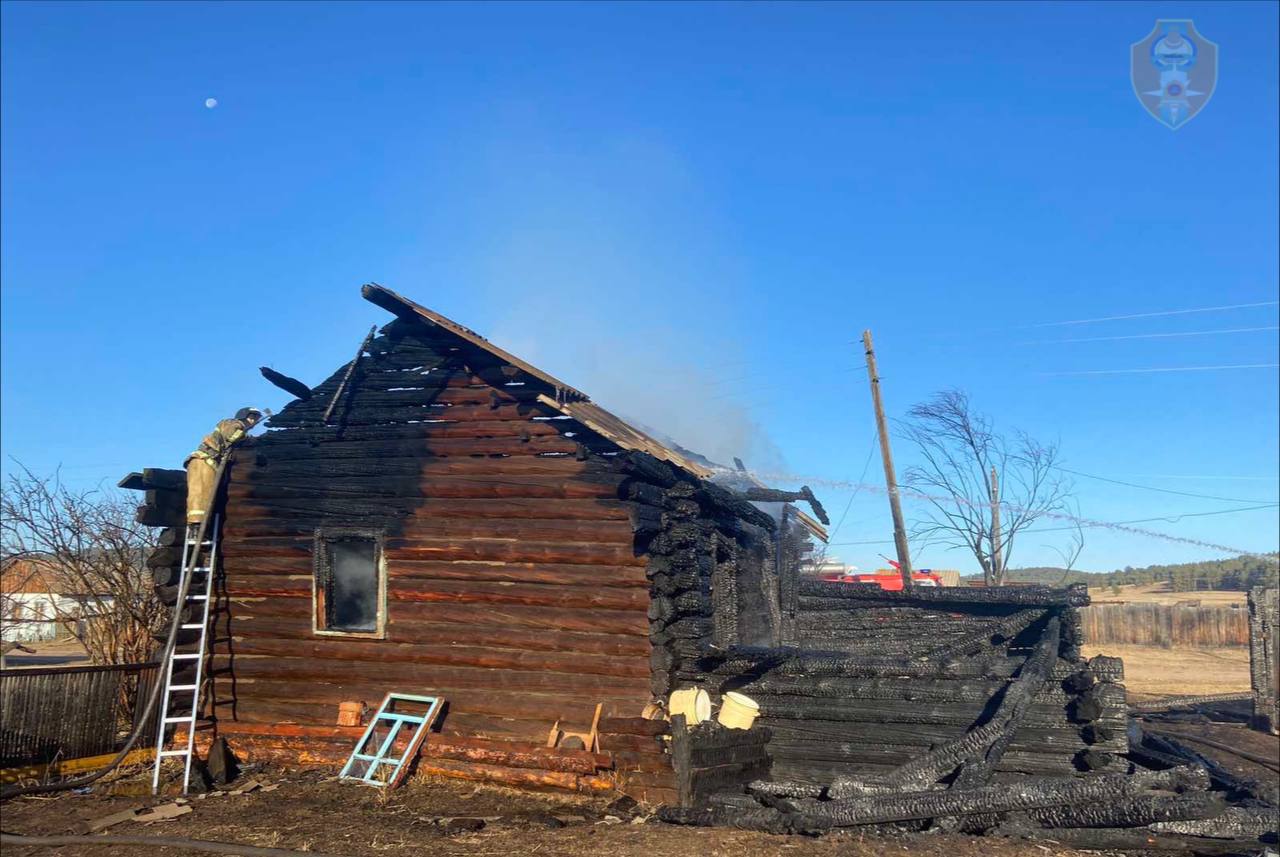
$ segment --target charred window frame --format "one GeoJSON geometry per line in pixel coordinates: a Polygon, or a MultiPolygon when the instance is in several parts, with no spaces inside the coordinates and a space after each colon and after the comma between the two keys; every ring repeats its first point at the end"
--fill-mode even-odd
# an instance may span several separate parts
{"type": "Polygon", "coordinates": [[[383,532],[374,530],[326,527],[316,530],[314,539],[313,608],[313,632],[317,635],[386,639],[386,568],[383,532]]]}

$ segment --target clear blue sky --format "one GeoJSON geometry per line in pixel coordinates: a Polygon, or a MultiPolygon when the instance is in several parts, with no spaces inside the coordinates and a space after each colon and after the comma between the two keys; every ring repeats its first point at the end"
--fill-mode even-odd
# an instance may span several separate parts
{"type": "MultiPolygon", "coordinates": [[[[1272,368],[1138,374],[1053,375],[1057,372],[1278,363],[1276,331],[1044,344],[1048,340],[1277,326],[1276,306],[1051,327],[1050,322],[1277,300],[1277,3],[1103,4],[452,5],[20,3],[3,3],[3,455],[89,485],[141,466],[175,466],[214,420],[249,402],[277,409],[287,397],[257,376],[264,363],[314,384],[350,357],[367,327],[388,317],[359,298],[360,283],[377,280],[461,321],[614,407],[717,457],[739,454],[760,470],[856,482],[874,434],[857,335],[874,329],[891,416],[944,387],[962,387],[1004,427],[1060,441],[1069,467],[1155,487],[1251,502],[1163,494],[1079,479],[1081,513],[1107,522],[1237,508],[1277,500],[1278,372],[1272,368]],[[1161,17],[1187,17],[1220,46],[1220,83],[1204,112],[1175,134],[1144,113],[1129,85],[1128,50],[1161,17]]],[[[1275,508],[1144,524],[1151,529],[1259,552],[1278,547],[1275,508]]],[[[1211,549],[1092,529],[1081,567],[1094,569],[1221,556],[1211,549]]],[[[891,538],[884,497],[865,490],[854,499],[836,543],[891,538]]],[[[1048,536],[1027,536],[1013,564],[1056,563],[1048,536]]],[[[866,568],[892,545],[840,545],[839,555],[866,568]]],[[[924,550],[920,563],[973,569],[963,555],[924,550]]],[[[838,518],[851,494],[813,482],[838,518]]]]}

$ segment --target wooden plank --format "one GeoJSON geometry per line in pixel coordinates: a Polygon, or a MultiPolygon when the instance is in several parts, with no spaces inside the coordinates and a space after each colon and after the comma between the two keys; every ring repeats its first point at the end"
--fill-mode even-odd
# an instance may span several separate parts
{"type": "MultiPolygon", "coordinates": [[[[95,756],[64,760],[56,760],[47,764],[0,769],[0,784],[10,785],[33,780],[46,781],[72,775],[96,771],[105,767],[116,757],[116,752],[95,756]]],[[[154,758],[154,748],[131,750],[120,763],[124,766],[147,763],[154,758]]]]}

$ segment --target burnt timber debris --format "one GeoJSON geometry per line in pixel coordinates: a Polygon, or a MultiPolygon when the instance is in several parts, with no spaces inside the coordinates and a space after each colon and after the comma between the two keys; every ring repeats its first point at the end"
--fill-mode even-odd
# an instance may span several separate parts
{"type": "MultiPolygon", "coordinates": [[[[508,353],[476,333],[381,286],[367,285],[362,296],[396,316],[363,344],[356,358],[313,387],[264,368],[263,377],[297,397],[234,451],[219,503],[222,554],[202,741],[223,740],[243,758],[339,766],[362,728],[335,725],[340,703],[379,700],[390,688],[448,698],[449,704],[422,745],[416,771],[517,786],[599,792],[615,789],[656,805],[670,821],[810,833],[836,829],[940,829],[1013,835],[1073,832],[1085,844],[1267,836],[1267,798],[1176,740],[1132,728],[1118,658],[1080,656],[1083,587],[882,588],[816,580],[803,569],[823,527],[792,504],[804,501],[823,524],[827,515],[811,490],[785,491],[754,483],[741,467],[722,470],[617,418],[578,390],[508,353]],[[759,703],[759,718],[749,730],[653,718],[673,690],[700,687],[717,700],[734,690],[759,703]],[[340,565],[367,556],[371,605],[346,605],[340,565]],[[597,704],[596,748],[545,747],[549,726],[587,733],[597,704]]],[[[162,528],[160,548],[148,558],[160,596],[173,602],[182,550],[183,472],[145,468],[120,483],[145,493],[138,520],[162,528]]]]}

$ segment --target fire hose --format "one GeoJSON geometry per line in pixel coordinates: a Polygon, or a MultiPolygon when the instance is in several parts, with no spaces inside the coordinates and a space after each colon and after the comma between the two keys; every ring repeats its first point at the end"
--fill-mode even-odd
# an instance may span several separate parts
{"type": "MultiPolygon", "coordinates": [[[[50,793],[80,788],[97,781],[118,767],[133,748],[150,722],[164,683],[156,680],[150,690],[141,716],[135,718],[135,724],[123,746],[113,759],[102,769],[80,777],[59,782],[10,787],[0,791],[0,801],[24,795],[50,793]]],[[[198,529],[195,549],[188,558],[188,565],[183,571],[168,634],[159,659],[162,666],[168,663],[174,648],[182,620],[182,605],[186,600],[194,567],[200,555],[200,548],[207,533],[210,517],[207,509],[198,529]]],[[[230,456],[223,457],[216,471],[210,501],[211,508],[216,501],[230,456]]]]}

